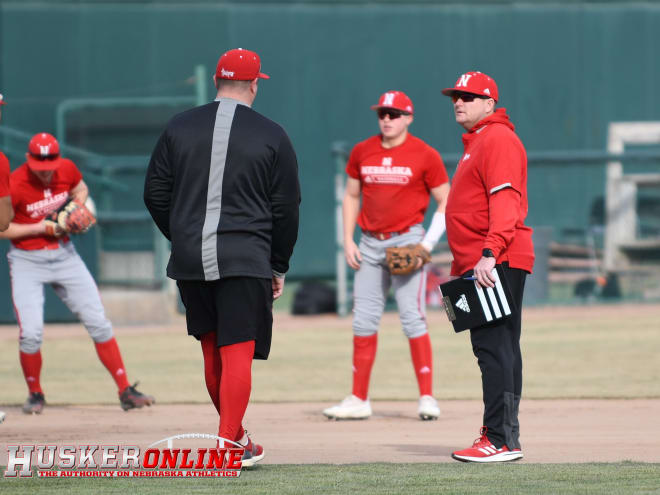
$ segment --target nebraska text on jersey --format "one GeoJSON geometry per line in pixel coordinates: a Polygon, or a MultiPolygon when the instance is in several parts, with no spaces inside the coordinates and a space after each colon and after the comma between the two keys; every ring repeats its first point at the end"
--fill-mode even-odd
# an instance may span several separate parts
{"type": "Polygon", "coordinates": [[[361,174],[364,181],[377,184],[407,184],[413,175],[411,168],[406,166],[361,166],[361,174]]]}
{"type": "Polygon", "coordinates": [[[68,191],[64,191],[51,196],[46,197],[43,199],[26,205],[26,212],[29,213],[31,218],[36,218],[41,217],[55,210],[65,203],[69,195],[68,191]]]}

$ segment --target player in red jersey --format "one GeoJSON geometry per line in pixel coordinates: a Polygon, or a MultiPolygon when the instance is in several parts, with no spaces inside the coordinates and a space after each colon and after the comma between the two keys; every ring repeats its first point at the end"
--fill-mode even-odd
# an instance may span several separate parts
{"type": "Polygon", "coordinates": [[[403,331],[408,338],[420,395],[418,414],[422,419],[437,419],[441,411],[432,394],[432,350],[425,317],[425,294],[426,272],[423,267],[408,275],[391,275],[385,262],[385,248],[421,243],[429,254],[445,230],[444,211],[450,182],[439,153],[423,141],[407,131],[413,120],[413,103],[402,91],[388,91],[381,96],[378,104],[372,107],[377,113],[381,133],[357,144],[352,150],[346,169],[348,176],[343,206],[345,256],[349,266],[356,270],[354,284],[353,355],[353,392],[339,404],[322,411],[330,419],[362,419],[371,416],[371,407],[368,397],[369,380],[377,349],[377,334],[388,291],[393,287],[403,331]],[[431,195],[438,205],[428,232],[423,231],[422,223],[431,195]],[[359,247],[353,240],[356,223],[362,228],[362,235],[359,247]]]}
{"type": "Polygon", "coordinates": [[[74,314],[80,318],[94,342],[98,356],[117,384],[121,407],[125,410],[155,403],[153,397],[140,393],[128,381],[120,351],[113,334],[112,325],[105,315],[96,284],[66,233],[46,217],[73,198],[83,203],[88,199],[88,189],[79,170],[71,160],[60,157],[58,141],[51,134],[41,133],[33,137],[28,145],[27,161],[15,170],[10,176],[10,188],[15,217],[6,231],[0,234],[0,238],[10,239],[12,244],[8,254],[13,302],[19,327],[19,357],[30,395],[22,408],[26,414],[41,413],[46,402],[40,382],[42,359],[40,351],[43,333],[43,284],[50,284],[58,295],[74,314]]]}
{"type": "MultiPolygon", "coordinates": [[[[9,185],[10,168],[8,158],[0,151],[0,232],[1,232],[7,229],[14,215],[11,201],[9,185]]],[[[0,93],[0,118],[1,120],[2,106],[5,104],[3,95],[0,93]]]]}
{"type": "Polygon", "coordinates": [[[499,462],[516,460],[523,457],[519,439],[518,413],[522,387],[522,360],[520,346],[522,301],[526,275],[532,271],[534,258],[531,229],[524,224],[528,209],[527,194],[527,163],[526,152],[504,108],[496,109],[498,90],[495,80],[480,72],[468,72],[460,76],[453,87],[444,89],[442,93],[452,98],[455,121],[467,131],[463,136],[464,153],[458,164],[446,208],[447,236],[453,256],[452,276],[474,275],[480,287],[493,287],[496,279],[492,272],[496,264],[501,264],[514,302],[511,317],[470,329],[473,352],[481,369],[484,408],[483,425],[479,437],[470,448],[456,451],[451,455],[457,460],[469,462],[499,462]]]}
{"type": "MultiPolygon", "coordinates": [[[[5,155],[0,151],[0,232],[5,231],[8,227],[14,215],[10,194],[9,183],[10,169],[9,162],[5,155]]],[[[1,118],[2,110],[1,106],[5,104],[3,95],[0,93],[0,120],[1,118]]],[[[0,424],[4,421],[6,415],[4,411],[0,411],[0,424]]]]}

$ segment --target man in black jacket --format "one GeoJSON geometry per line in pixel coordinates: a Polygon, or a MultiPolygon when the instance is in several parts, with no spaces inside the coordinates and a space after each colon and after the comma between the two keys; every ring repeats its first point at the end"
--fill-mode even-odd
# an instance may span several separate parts
{"type": "Polygon", "coordinates": [[[250,108],[257,94],[259,79],[269,79],[261,70],[259,55],[249,50],[233,49],[220,56],[214,78],[218,92],[214,102],[183,112],[172,118],[156,145],[146,174],[144,201],[157,226],[171,243],[171,253],[166,275],[176,280],[186,311],[188,334],[200,339],[204,358],[206,387],[220,417],[218,436],[230,442],[238,442],[244,447],[243,466],[250,466],[264,457],[263,448],[250,440],[241,425],[250,396],[252,359],[267,359],[270,350],[272,327],[272,301],[281,295],[293,248],[297,238],[300,196],[296,155],[286,132],[278,125],[250,108]]]}

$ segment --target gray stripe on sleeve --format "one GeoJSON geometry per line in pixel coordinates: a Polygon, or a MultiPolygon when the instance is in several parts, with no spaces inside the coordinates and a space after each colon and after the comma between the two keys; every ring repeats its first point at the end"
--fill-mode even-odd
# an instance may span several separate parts
{"type": "Polygon", "coordinates": [[[500,190],[510,187],[512,187],[512,184],[509,182],[507,182],[492,188],[490,191],[490,193],[491,195],[500,190]]]}
{"type": "Polygon", "coordinates": [[[216,280],[220,278],[217,250],[217,233],[221,212],[223,177],[225,168],[229,137],[237,103],[235,100],[223,99],[219,103],[214,126],[209,176],[205,219],[202,234],[201,254],[205,280],[216,280]]]}

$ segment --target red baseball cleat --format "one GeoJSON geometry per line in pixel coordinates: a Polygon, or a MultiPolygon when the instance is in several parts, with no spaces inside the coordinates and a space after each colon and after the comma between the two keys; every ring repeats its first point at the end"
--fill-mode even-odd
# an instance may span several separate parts
{"type": "Polygon", "coordinates": [[[244,448],[244,453],[242,457],[242,467],[250,467],[255,465],[259,461],[263,459],[265,454],[262,446],[257,444],[253,442],[248,435],[248,443],[242,447],[244,448]]]}
{"type": "Polygon", "coordinates": [[[479,462],[483,463],[492,462],[505,462],[519,460],[524,456],[519,448],[512,451],[505,445],[498,449],[492,443],[486,435],[487,427],[483,426],[480,431],[480,437],[474,441],[473,446],[466,449],[453,452],[452,457],[458,461],[467,462],[479,462]]]}

